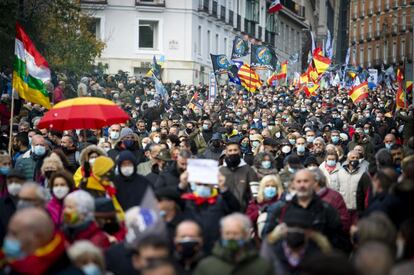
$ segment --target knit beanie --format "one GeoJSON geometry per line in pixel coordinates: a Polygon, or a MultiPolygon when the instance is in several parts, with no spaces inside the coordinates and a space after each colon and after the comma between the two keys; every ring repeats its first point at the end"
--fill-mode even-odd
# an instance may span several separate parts
{"type": "Polygon", "coordinates": [[[93,165],[92,170],[93,174],[98,177],[100,177],[103,175],[104,175],[110,171],[115,165],[114,161],[110,158],[105,156],[101,156],[97,157],[93,165]]]}

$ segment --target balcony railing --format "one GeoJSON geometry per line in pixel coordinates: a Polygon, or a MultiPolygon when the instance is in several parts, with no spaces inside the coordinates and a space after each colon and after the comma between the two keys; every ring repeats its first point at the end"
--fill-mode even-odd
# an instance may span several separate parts
{"type": "Polygon", "coordinates": [[[136,7],[137,6],[152,6],[161,7],[165,7],[165,0],[135,0],[136,7]]]}
{"type": "Polygon", "coordinates": [[[213,1],[212,11],[212,15],[213,17],[217,17],[218,13],[218,3],[215,1],[213,1]]]}
{"type": "Polygon", "coordinates": [[[220,20],[224,22],[225,22],[226,14],[226,10],[225,6],[221,5],[220,8],[220,20]]]}
{"type": "Polygon", "coordinates": [[[234,24],[234,12],[231,10],[229,10],[229,13],[228,24],[232,26],[233,28],[234,24]]]}

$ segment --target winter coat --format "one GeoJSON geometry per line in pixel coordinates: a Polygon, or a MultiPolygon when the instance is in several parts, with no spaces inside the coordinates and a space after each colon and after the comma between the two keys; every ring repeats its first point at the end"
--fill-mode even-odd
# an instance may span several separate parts
{"type": "Polygon", "coordinates": [[[184,135],[187,135],[191,141],[192,140],[194,142],[197,148],[197,154],[199,155],[203,154],[206,148],[207,148],[207,144],[200,130],[195,128],[193,132],[189,134],[184,130],[184,135]]]}
{"type": "Polygon", "coordinates": [[[134,155],[129,151],[123,151],[119,156],[117,164],[118,170],[120,172],[120,166],[123,161],[127,160],[131,161],[134,165],[134,172],[131,176],[127,177],[120,173],[116,176],[114,180],[114,184],[116,189],[116,196],[123,210],[125,211],[131,207],[140,205],[143,198],[147,189],[151,186],[151,183],[144,177],[136,173],[136,160],[134,155]]]}
{"type": "Polygon", "coordinates": [[[324,163],[323,161],[319,167],[319,168],[324,174],[326,178],[327,182],[327,186],[332,189],[339,192],[339,184],[338,173],[341,168],[341,166],[339,162],[337,162],[335,168],[331,171],[328,170],[326,164],[325,160],[324,163]]]}
{"type": "MultiPolygon", "coordinates": [[[[184,216],[188,217],[194,220],[200,224],[202,228],[204,244],[204,250],[208,255],[212,248],[215,241],[219,239],[220,235],[220,220],[225,216],[234,212],[240,211],[240,205],[238,201],[235,197],[230,191],[227,191],[222,193],[217,196],[215,201],[209,202],[205,202],[200,205],[197,205],[196,201],[189,199],[184,199],[185,203],[184,212],[183,211],[184,216]]],[[[187,194],[182,196],[185,198],[187,194]]]]}
{"type": "Polygon", "coordinates": [[[12,217],[16,210],[16,207],[17,199],[18,198],[14,199],[10,196],[8,195],[0,199],[0,244],[2,244],[3,240],[6,235],[8,229],[8,225],[11,217],[12,217]]]}
{"type": "Polygon", "coordinates": [[[273,275],[274,273],[273,269],[270,263],[260,257],[257,251],[253,247],[245,248],[236,261],[228,249],[222,247],[218,242],[212,251],[212,255],[202,260],[196,268],[193,274],[196,275],[214,275],[218,274],[223,275],[273,275]]]}
{"type": "Polygon", "coordinates": [[[253,169],[242,160],[241,161],[237,168],[233,169],[227,167],[226,163],[219,169],[221,173],[225,176],[225,181],[226,185],[239,202],[241,206],[242,211],[246,210],[248,203],[251,197],[250,182],[258,181],[257,175],[253,169]]]}
{"type": "Polygon", "coordinates": [[[346,205],[343,198],[340,193],[330,188],[326,187],[321,189],[318,193],[318,195],[322,200],[330,205],[335,209],[336,209],[338,213],[341,220],[344,232],[349,232],[350,225],[350,217],[346,207],[346,205]]]}
{"type": "Polygon", "coordinates": [[[152,172],[152,161],[151,160],[144,162],[140,163],[137,167],[137,172],[139,175],[146,176],[152,172]]]}
{"type": "Polygon", "coordinates": [[[108,248],[110,246],[110,242],[106,234],[100,229],[95,221],[90,221],[83,224],[75,227],[71,227],[65,226],[64,232],[67,242],[72,243],[79,240],[87,240],[91,242],[99,248],[104,249],[108,248]]]}
{"type": "Polygon", "coordinates": [[[216,160],[218,161],[223,151],[223,148],[216,148],[212,145],[209,145],[206,149],[202,155],[202,158],[205,159],[211,159],[216,160]]]}
{"type": "Polygon", "coordinates": [[[246,215],[249,217],[252,222],[254,230],[255,236],[259,236],[258,231],[258,224],[257,226],[258,219],[261,214],[266,212],[268,206],[269,206],[278,201],[278,195],[277,195],[272,199],[267,201],[263,201],[262,203],[257,202],[257,200],[253,199],[250,201],[246,211],[246,215]]]}
{"type": "Polygon", "coordinates": [[[368,136],[368,138],[364,138],[364,140],[360,142],[357,142],[355,139],[355,134],[353,138],[348,144],[348,151],[351,151],[358,145],[362,146],[364,149],[366,159],[371,160],[375,159],[374,158],[375,150],[374,152],[374,147],[368,136]]]}
{"type": "Polygon", "coordinates": [[[410,115],[402,115],[399,111],[397,114],[397,118],[401,119],[404,123],[404,127],[403,132],[404,143],[406,143],[410,137],[414,136],[414,113],[410,115]]]}
{"type": "Polygon", "coordinates": [[[267,224],[263,231],[263,235],[267,235],[269,233],[279,224],[283,222],[285,216],[290,214],[288,212],[294,212],[298,209],[303,209],[309,212],[312,217],[312,228],[326,236],[334,247],[345,250],[349,247],[348,239],[342,228],[342,224],[339,216],[336,210],[332,206],[325,202],[318,196],[314,194],[310,203],[307,208],[304,208],[298,204],[297,196],[294,196],[291,201],[287,202],[276,203],[277,207],[273,208],[272,212],[269,211],[267,220],[268,221],[274,224],[267,224]]]}
{"type": "Polygon", "coordinates": [[[63,200],[60,200],[58,199],[54,196],[52,196],[52,198],[48,203],[46,207],[46,208],[50,215],[55,225],[55,228],[60,228],[60,227],[62,223],[62,215],[64,206],[63,205],[63,200]]]}
{"type": "Polygon", "coordinates": [[[178,185],[180,181],[180,173],[178,170],[177,164],[174,160],[165,170],[165,171],[161,172],[154,186],[155,189],[159,189],[161,188],[168,187],[177,188],[178,185]]]}
{"type": "Polygon", "coordinates": [[[27,180],[36,180],[36,175],[40,175],[40,168],[44,158],[46,154],[42,157],[38,157],[33,154],[31,150],[29,150],[19,158],[16,160],[15,169],[21,170],[23,174],[27,180]]]}
{"type": "Polygon", "coordinates": [[[346,204],[348,210],[356,210],[360,213],[364,210],[365,206],[366,193],[371,184],[370,179],[367,173],[362,169],[358,167],[357,169],[350,172],[348,168],[348,164],[346,161],[338,173],[339,185],[339,192],[342,196],[346,204]]]}
{"type": "Polygon", "coordinates": [[[114,245],[109,248],[105,251],[105,258],[106,270],[113,273],[114,275],[135,274],[136,272],[133,267],[131,258],[133,254],[133,250],[126,247],[125,241],[114,245]]]}

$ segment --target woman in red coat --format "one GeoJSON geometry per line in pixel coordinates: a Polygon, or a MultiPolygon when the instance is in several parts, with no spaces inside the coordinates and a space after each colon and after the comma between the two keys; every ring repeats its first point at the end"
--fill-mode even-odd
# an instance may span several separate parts
{"type": "Polygon", "coordinates": [[[64,201],[63,218],[63,231],[68,242],[72,243],[78,240],[88,240],[101,249],[105,249],[110,246],[110,242],[107,236],[98,226],[94,218],[94,199],[88,192],[81,190],[77,190],[67,195],[64,201]]]}
{"type": "Polygon", "coordinates": [[[260,228],[260,224],[257,223],[259,218],[259,223],[263,220],[263,226],[265,221],[265,217],[258,218],[261,215],[266,215],[265,211],[266,207],[274,203],[279,199],[282,194],[284,190],[279,175],[265,175],[260,182],[257,197],[252,199],[249,203],[248,207],[246,211],[246,215],[250,218],[254,226],[254,231],[255,237],[258,237],[258,232],[261,232],[260,228]]]}

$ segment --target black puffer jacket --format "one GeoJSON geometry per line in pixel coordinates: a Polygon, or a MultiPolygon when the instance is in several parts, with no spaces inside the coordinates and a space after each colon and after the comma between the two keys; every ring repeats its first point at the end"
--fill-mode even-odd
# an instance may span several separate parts
{"type": "Polygon", "coordinates": [[[174,160],[174,162],[171,162],[169,166],[160,174],[156,182],[155,183],[154,188],[157,190],[161,188],[168,187],[177,188],[180,180],[180,173],[177,166],[177,164],[174,160]]]}

